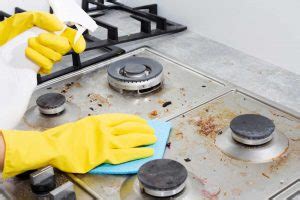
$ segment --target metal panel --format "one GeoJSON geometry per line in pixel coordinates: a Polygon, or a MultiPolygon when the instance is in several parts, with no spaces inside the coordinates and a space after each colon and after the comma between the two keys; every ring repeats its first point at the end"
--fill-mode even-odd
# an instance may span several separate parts
{"type": "MultiPolygon", "coordinates": [[[[81,117],[97,114],[119,112],[136,114],[149,119],[157,118],[166,119],[174,117],[187,110],[218,96],[222,95],[230,90],[226,85],[219,81],[203,75],[191,69],[172,60],[155,53],[152,49],[143,48],[132,52],[111,61],[96,65],[88,69],[63,77],[58,78],[56,84],[51,81],[42,85],[34,93],[30,102],[30,107],[35,105],[35,101],[40,95],[51,92],[58,92],[64,94],[69,102],[77,105],[81,110],[81,117]],[[110,88],[107,81],[106,68],[110,63],[131,56],[141,56],[155,59],[163,65],[165,79],[163,88],[157,92],[141,96],[124,95],[117,92],[110,88]],[[167,101],[172,101],[171,105],[163,108],[162,104],[167,101]]],[[[24,123],[19,127],[26,128],[24,123]]]]}
{"type": "Polygon", "coordinates": [[[170,148],[166,149],[165,157],[179,161],[186,166],[188,170],[198,175],[198,178],[204,180],[208,183],[218,186],[220,192],[212,195],[216,195],[219,199],[253,199],[255,194],[255,199],[267,199],[286,186],[300,177],[299,167],[300,155],[300,123],[299,116],[294,116],[269,105],[258,98],[249,96],[238,91],[233,91],[219,98],[198,107],[189,112],[171,120],[173,128],[170,138],[170,148]],[[289,138],[289,147],[285,153],[270,162],[262,163],[247,162],[234,159],[226,155],[219,149],[215,146],[215,139],[221,135],[227,130],[229,123],[235,116],[248,113],[261,114],[273,120],[276,126],[277,131],[285,135],[289,138]],[[190,159],[190,163],[185,161],[186,157],[190,159]]]}

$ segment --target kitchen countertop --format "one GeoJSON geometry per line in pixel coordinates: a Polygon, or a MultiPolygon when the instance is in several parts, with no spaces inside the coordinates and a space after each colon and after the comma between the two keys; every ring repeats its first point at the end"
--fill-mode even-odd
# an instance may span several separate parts
{"type": "Polygon", "coordinates": [[[142,46],[148,46],[163,53],[164,54],[173,58],[196,69],[214,76],[238,86],[295,111],[300,113],[300,76],[262,60],[249,55],[197,34],[190,31],[186,31],[180,33],[142,40],[138,42],[132,42],[118,45],[127,51],[135,49],[142,46]]]}

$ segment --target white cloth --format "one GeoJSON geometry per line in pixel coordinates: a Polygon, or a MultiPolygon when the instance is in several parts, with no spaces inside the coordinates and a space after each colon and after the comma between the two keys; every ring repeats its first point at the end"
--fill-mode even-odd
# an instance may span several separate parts
{"type": "Polygon", "coordinates": [[[37,85],[37,81],[36,78],[39,67],[28,59],[26,58],[25,54],[25,50],[27,46],[27,42],[28,38],[36,36],[43,31],[40,29],[35,27],[19,35],[0,48],[0,129],[11,129],[15,127],[19,122],[22,118],[26,110],[31,96],[37,85]]]}

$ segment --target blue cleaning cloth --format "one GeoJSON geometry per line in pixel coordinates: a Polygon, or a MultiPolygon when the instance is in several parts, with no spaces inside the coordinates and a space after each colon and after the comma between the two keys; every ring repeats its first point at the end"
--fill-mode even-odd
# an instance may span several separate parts
{"type": "Polygon", "coordinates": [[[121,175],[130,174],[136,174],[141,166],[145,163],[152,160],[157,159],[159,159],[163,157],[166,145],[169,135],[171,128],[171,124],[167,122],[164,122],[156,120],[151,120],[147,122],[151,127],[155,129],[155,134],[157,137],[157,141],[154,145],[150,145],[147,147],[152,147],[154,150],[154,155],[150,157],[143,159],[136,160],[121,164],[117,165],[105,164],[103,164],[97,167],[90,171],[89,172],[89,173],[94,174],[117,174],[121,175]]]}

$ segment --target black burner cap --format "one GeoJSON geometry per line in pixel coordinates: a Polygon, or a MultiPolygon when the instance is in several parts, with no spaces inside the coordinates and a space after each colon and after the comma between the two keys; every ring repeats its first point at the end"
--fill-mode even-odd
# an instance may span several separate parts
{"type": "Polygon", "coordinates": [[[273,122],[269,119],[263,116],[254,114],[244,114],[246,115],[241,115],[234,118],[230,123],[230,127],[233,132],[238,136],[247,139],[253,140],[257,140],[264,139],[270,136],[273,132],[275,128],[275,126],[273,122]]]}
{"type": "Polygon", "coordinates": [[[147,69],[145,65],[139,64],[126,64],[124,68],[124,70],[126,73],[133,74],[140,74],[144,72],[145,72],[146,68],[147,69]]]}
{"type": "Polygon", "coordinates": [[[46,93],[48,94],[41,95],[36,101],[37,105],[41,108],[46,109],[53,109],[62,106],[66,101],[66,99],[64,95],[57,93],[46,93]]]}
{"type": "Polygon", "coordinates": [[[141,166],[141,167],[138,172],[138,178],[140,182],[143,186],[153,190],[162,191],[172,190],[177,188],[185,182],[188,174],[186,169],[183,165],[176,161],[168,159],[159,159],[151,161],[150,161],[141,166]]]}
{"type": "Polygon", "coordinates": [[[134,82],[151,80],[161,74],[163,70],[163,66],[158,62],[152,59],[147,58],[143,57],[130,57],[125,59],[117,61],[109,65],[109,66],[107,70],[109,76],[119,81],[125,81],[134,82]],[[125,76],[123,72],[127,72],[133,74],[140,74],[146,70],[150,72],[147,75],[139,77],[135,77],[125,76]]]}

